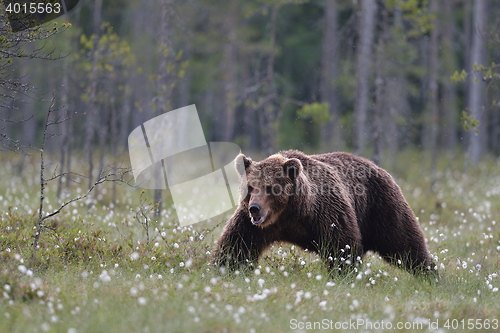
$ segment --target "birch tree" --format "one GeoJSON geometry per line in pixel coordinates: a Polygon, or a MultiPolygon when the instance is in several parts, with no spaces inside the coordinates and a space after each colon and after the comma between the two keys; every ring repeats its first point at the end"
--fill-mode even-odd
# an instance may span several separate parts
{"type": "Polygon", "coordinates": [[[439,102],[438,99],[438,72],[439,44],[438,46],[439,38],[439,28],[437,16],[439,12],[439,0],[431,0],[431,12],[434,16],[433,23],[433,27],[430,34],[429,65],[429,74],[428,79],[429,95],[427,103],[427,108],[430,120],[430,138],[431,160],[431,176],[433,183],[436,179],[437,166],[438,122],[439,118],[438,107],[439,102]]]}
{"type": "MultiPolygon", "coordinates": [[[[468,153],[471,159],[472,163],[477,164],[480,158],[483,154],[485,150],[487,129],[486,126],[481,126],[481,122],[484,115],[484,105],[485,83],[474,75],[469,76],[469,104],[468,106],[471,116],[480,121],[478,131],[469,131],[469,138],[468,153]]],[[[471,64],[471,68],[477,70],[481,65],[485,63],[486,57],[486,52],[484,40],[484,35],[486,31],[487,9],[486,0],[476,0],[474,4],[473,15],[473,30],[471,56],[470,58],[471,64]]]]}
{"type": "Polygon", "coordinates": [[[226,43],[224,47],[224,80],[225,102],[225,122],[224,141],[230,141],[234,138],[235,116],[237,87],[236,74],[236,57],[237,27],[238,1],[230,1],[228,17],[226,18],[225,23],[226,43]]]}
{"type": "Polygon", "coordinates": [[[354,116],[355,120],[354,127],[354,145],[356,154],[362,154],[366,145],[367,131],[366,124],[370,98],[369,93],[369,88],[370,72],[372,61],[372,48],[374,36],[375,22],[375,18],[377,10],[377,5],[376,0],[363,0],[361,4],[359,19],[359,37],[356,46],[356,87],[354,111],[354,116]]]}
{"type": "MultiPolygon", "coordinates": [[[[443,15],[442,24],[442,38],[441,45],[442,51],[440,59],[444,75],[443,82],[443,97],[441,100],[440,109],[442,110],[443,122],[441,140],[444,147],[449,150],[454,150],[457,145],[457,127],[458,113],[457,96],[456,87],[449,78],[457,67],[456,56],[454,50],[456,28],[455,27],[455,22],[450,15],[443,15]]],[[[443,13],[450,13],[454,11],[456,3],[452,0],[445,0],[443,3],[443,13]]]]}
{"type": "Polygon", "coordinates": [[[338,12],[338,5],[337,0],[326,0],[324,8],[324,33],[322,50],[321,71],[321,99],[323,103],[328,103],[330,120],[322,126],[321,138],[323,151],[328,151],[338,149],[342,146],[341,141],[341,135],[339,125],[340,110],[339,99],[337,89],[339,73],[339,61],[340,55],[339,51],[338,12]]]}

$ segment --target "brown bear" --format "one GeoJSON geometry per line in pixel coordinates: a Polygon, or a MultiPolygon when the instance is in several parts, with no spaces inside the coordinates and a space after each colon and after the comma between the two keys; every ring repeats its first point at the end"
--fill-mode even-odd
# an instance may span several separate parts
{"type": "Polygon", "coordinates": [[[218,243],[218,248],[214,255],[215,264],[233,269],[249,263],[255,263],[263,252],[275,242],[286,242],[317,253],[326,260],[332,270],[348,271],[361,260],[362,255],[369,250],[376,251],[387,261],[400,264],[412,271],[426,271],[435,269],[425,241],[424,235],[413,212],[404,197],[399,187],[388,173],[367,159],[348,153],[338,152],[308,156],[300,151],[290,150],[275,154],[260,162],[255,162],[241,154],[236,160],[236,168],[240,174],[240,205],[227,223],[218,243]]]}

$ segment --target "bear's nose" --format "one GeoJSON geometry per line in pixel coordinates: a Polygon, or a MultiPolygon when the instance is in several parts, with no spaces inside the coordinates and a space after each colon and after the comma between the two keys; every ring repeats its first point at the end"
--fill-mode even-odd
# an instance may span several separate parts
{"type": "Polygon", "coordinates": [[[251,204],[249,208],[250,214],[254,216],[259,214],[261,208],[260,207],[258,204],[251,204]]]}

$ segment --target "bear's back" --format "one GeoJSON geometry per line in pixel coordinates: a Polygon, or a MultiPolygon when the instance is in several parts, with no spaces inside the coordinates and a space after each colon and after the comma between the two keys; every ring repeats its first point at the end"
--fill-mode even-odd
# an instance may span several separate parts
{"type": "Polygon", "coordinates": [[[405,206],[402,210],[407,214],[410,210],[399,187],[389,173],[369,160],[350,153],[342,152],[335,152],[323,154],[307,155],[299,151],[291,150],[279,153],[288,158],[298,158],[302,163],[305,169],[305,172],[311,174],[311,169],[315,167],[323,167],[328,166],[328,173],[334,173],[336,178],[344,189],[349,193],[349,200],[356,213],[361,229],[364,229],[365,224],[374,210],[378,210],[382,207],[390,208],[402,211],[394,206],[405,206]]]}
{"type": "Polygon", "coordinates": [[[281,155],[288,158],[296,158],[300,160],[306,170],[317,165],[314,161],[324,163],[332,168],[333,171],[344,181],[354,183],[360,182],[364,183],[370,178],[381,178],[387,180],[388,176],[392,182],[392,177],[384,170],[371,161],[362,157],[350,153],[342,152],[334,152],[322,154],[308,155],[296,150],[289,150],[280,152],[281,155]]]}

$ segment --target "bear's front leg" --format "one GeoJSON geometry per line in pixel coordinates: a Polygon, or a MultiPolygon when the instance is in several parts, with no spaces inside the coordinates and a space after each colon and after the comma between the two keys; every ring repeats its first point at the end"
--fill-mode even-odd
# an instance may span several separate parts
{"type": "Polygon", "coordinates": [[[221,236],[218,242],[218,247],[214,256],[216,266],[223,267],[234,270],[241,266],[247,265],[257,261],[261,253],[268,245],[263,229],[251,223],[251,219],[247,211],[240,206],[227,223],[221,236]]]}

